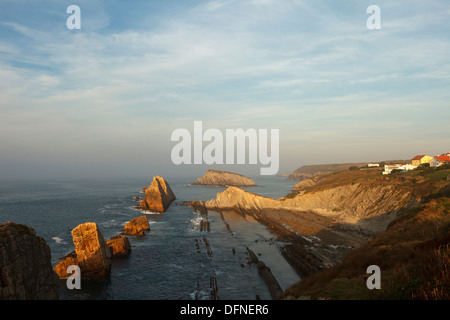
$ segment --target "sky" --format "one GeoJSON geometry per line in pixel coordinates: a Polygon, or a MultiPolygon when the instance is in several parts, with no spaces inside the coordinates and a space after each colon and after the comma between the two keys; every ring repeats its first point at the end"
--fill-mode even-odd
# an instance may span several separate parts
{"type": "Polygon", "coordinates": [[[261,165],[173,165],[170,152],[176,143],[171,140],[171,133],[178,128],[193,130],[194,121],[203,121],[203,128],[279,129],[279,173],[290,173],[302,165],[345,162],[372,162],[395,159],[410,159],[418,154],[435,155],[450,151],[450,7],[447,0],[412,1],[362,0],[183,0],[149,1],[89,0],[83,1],[41,0],[0,0],[0,179],[55,179],[187,175],[201,175],[207,169],[220,169],[252,175],[259,174],[261,165]],[[379,5],[381,30],[369,30],[366,24],[369,5],[379,5]],[[69,5],[79,5],[81,29],[68,30],[66,22],[71,15],[66,12],[69,5]]]}

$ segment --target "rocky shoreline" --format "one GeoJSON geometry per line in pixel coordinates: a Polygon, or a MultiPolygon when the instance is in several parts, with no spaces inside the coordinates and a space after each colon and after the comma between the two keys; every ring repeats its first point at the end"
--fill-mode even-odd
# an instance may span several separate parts
{"type": "Polygon", "coordinates": [[[236,187],[230,187],[218,194],[215,199],[205,201],[204,205],[208,210],[221,211],[232,210],[244,216],[251,216],[265,226],[285,244],[281,250],[284,256],[302,278],[320,270],[329,268],[341,262],[345,256],[381,232],[383,232],[401,209],[415,206],[427,194],[429,188],[421,185],[423,182],[413,185],[404,179],[395,180],[381,177],[370,172],[350,172],[332,175],[324,182],[305,183],[295,186],[293,193],[279,199],[268,198],[236,187]]]}
{"type": "MultiPolygon", "coordinates": [[[[416,179],[412,184],[407,178],[398,179],[373,176],[363,172],[347,172],[344,177],[333,175],[333,181],[316,179],[295,185],[293,193],[279,199],[264,197],[237,187],[229,187],[224,191],[217,194],[215,199],[204,201],[190,201],[183,204],[199,214],[198,231],[208,233],[211,229],[208,211],[218,212],[230,235],[234,235],[233,225],[230,226],[230,211],[245,221],[253,221],[264,226],[273,235],[282,256],[302,278],[339,264],[349,253],[362,246],[379,233],[394,219],[400,209],[413,207],[434,190],[430,181],[416,179]]],[[[4,271],[13,268],[15,273],[2,271],[0,275],[0,299],[56,299],[54,283],[50,279],[52,274],[62,279],[68,279],[67,266],[77,265],[81,268],[83,280],[103,280],[109,277],[113,258],[129,256],[132,248],[127,236],[142,237],[150,228],[147,217],[143,215],[130,220],[118,234],[106,241],[95,222],[87,222],[79,225],[71,231],[75,250],[60,259],[59,263],[48,273],[50,257],[45,242],[29,227],[10,223],[0,224],[0,266],[4,271]],[[34,286],[43,286],[37,291],[33,291],[17,280],[27,278],[24,274],[29,263],[37,263],[41,271],[34,286]],[[26,256],[19,258],[11,255],[18,246],[24,246],[30,252],[36,252],[29,256],[25,251],[17,251],[26,256]],[[15,265],[11,262],[31,258],[39,257],[39,262],[27,262],[23,265],[15,265]]],[[[139,209],[164,212],[176,198],[167,181],[160,177],[154,177],[150,186],[143,189],[146,198],[140,200],[139,209]]],[[[274,299],[283,293],[275,276],[267,265],[270,257],[259,258],[252,248],[247,247],[248,263],[254,264],[274,299]]],[[[197,252],[211,258],[215,255],[206,235],[194,239],[197,252]]],[[[220,284],[212,275],[209,280],[212,299],[219,299],[220,284]]]]}
{"type": "MultiPolygon", "coordinates": [[[[185,204],[189,206],[201,216],[198,226],[199,232],[210,232],[211,227],[208,217],[208,210],[213,210],[222,215],[222,219],[229,233],[233,235],[229,223],[223,218],[226,210],[231,210],[239,214],[246,219],[251,218],[263,225],[274,235],[279,243],[283,243],[280,249],[281,254],[297,273],[302,277],[334,264],[355,245],[360,245],[361,238],[340,235],[340,243],[336,243],[338,231],[332,234],[332,225],[329,219],[311,211],[306,211],[300,214],[291,209],[299,204],[292,199],[273,199],[259,196],[236,187],[230,187],[214,199],[207,201],[191,201],[185,204]],[[296,233],[287,226],[295,222],[296,233]],[[334,250],[330,250],[330,246],[335,246],[334,250]]],[[[131,250],[131,246],[127,236],[141,237],[150,229],[146,215],[132,219],[128,222],[119,234],[106,241],[95,223],[89,222],[80,225],[73,229],[72,233],[75,250],[60,259],[54,270],[60,279],[67,279],[70,275],[66,272],[68,265],[79,265],[83,280],[104,280],[110,275],[113,258],[129,256],[131,250]]],[[[143,189],[144,199],[134,199],[140,201],[138,209],[164,212],[176,198],[167,181],[160,177],[154,177],[150,186],[143,189]]],[[[256,264],[259,274],[265,282],[273,298],[282,293],[276,278],[268,266],[247,248],[250,263],[256,264]]],[[[214,254],[206,236],[196,239],[195,245],[198,253],[204,253],[210,258],[214,254]]],[[[219,288],[216,279],[210,279],[211,287],[211,299],[219,299],[219,288]]]]}
{"type": "MultiPolygon", "coordinates": [[[[246,247],[246,254],[248,254],[248,258],[247,265],[255,264],[259,275],[263,280],[272,298],[275,299],[283,293],[281,286],[269,267],[248,247],[246,247]]],[[[183,205],[192,207],[193,211],[199,213],[202,218],[198,226],[198,230],[201,232],[210,232],[210,226],[208,218],[208,210],[205,205],[205,201],[189,201],[183,205]]],[[[213,253],[208,241],[204,236],[202,239],[196,239],[195,241],[198,253],[202,253],[201,246],[205,247],[207,255],[211,257],[213,253]]],[[[211,278],[211,300],[217,300],[219,288],[216,279],[211,278]]],[[[229,215],[229,213],[216,211],[221,217],[224,224],[230,235],[234,235],[232,229],[224,217],[229,215]]],[[[237,254],[236,251],[233,247],[233,255],[237,254]]],[[[241,220],[245,221],[244,217],[240,216],[241,220]]],[[[248,229],[245,229],[250,233],[252,232],[248,229]]],[[[255,299],[260,299],[258,295],[255,299]]],[[[253,220],[255,223],[259,223],[253,220]]],[[[244,268],[244,265],[240,266],[244,268]]]]}
{"type": "Polygon", "coordinates": [[[250,256],[250,261],[253,263],[257,264],[257,267],[259,275],[263,278],[266,284],[273,299],[275,299],[280,296],[283,292],[283,291],[280,285],[277,280],[272,273],[270,268],[266,266],[266,264],[262,261],[260,261],[255,253],[247,247],[247,250],[250,256]]]}
{"type": "MultiPolygon", "coordinates": [[[[352,249],[349,244],[345,245],[343,243],[332,252],[329,248],[329,244],[324,242],[317,238],[318,242],[323,242],[314,246],[308,238],[299,235],[286,229],[284,226],[273,220],[265,218],[263,213],[273,213],[277,211],[277,214],[286,214],[285,210],[271,210],[254,211],[238,209],[234,208],[233,211],[239,214],[242,219],[252,217],[260,224],[265,226],[270,233],[274,235],[275,241],[281,244],[280,249],[280,253],[284,258],[298,274],[300,278],[308,275],[328,267],[336,263],[352,249]]],[[[228,210],[217,209],[210,209],[217,212],[222,215],[228,210]]],[[[226,221],[223,222],[231,234],[232,230],[226,221]]]]}

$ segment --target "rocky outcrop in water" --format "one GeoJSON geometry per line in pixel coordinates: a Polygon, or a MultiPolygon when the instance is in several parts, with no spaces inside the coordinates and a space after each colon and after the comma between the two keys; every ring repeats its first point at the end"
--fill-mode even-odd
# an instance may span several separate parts
{"type": "Polygon", "coordinates": [[[109,240],[107,242],[107,246],[110,248],[112,257],[115,258],[121,257],[125,257],[129,255],[131,251],[131,245],[128,238],[119,235],[113,237],[109,240]]]}
{"type": "Polygon", "coordinates": [[[153,180],[149,187],[142,189],[146,197],[139,203],[139,208],[146,210],[154,211],[163,213],[167,210],[171,202],[175,200],[176,198],[168,183],[162,178],[156,175],[153,180]]]}
{"type": "Polygon", "coordinates": [[[60,278],[64,279],[70,276],[66,271],[68,265],[76,265],[80,267],[81,274],[81,278],[87,280],[102,280],[106,278],[110,275],[111,267],[111,251],[103,237],[96,223],[87,222],[78,226],[71,231],[75,248],[75,252],[70,254],[63,259],[54,269],[60,278]]]}
{"type": "Polygon", "coordinates": [[[68,274],[67,272],[67,268],[72,265],[78,265],[77,255],[76,255],[75,251],[70,252],[70,253],[63,257],[59,258],[60,262],[55,266],[54,270],[59,277],[61,279],[65,279],[69,278],[72,274],[68,274]]]}
{"type": "Polygon", "coordinates": [[[217,280],[215,276],[211,276],[210,279],[210,292],[211,300],[219,300],[218,289],[217,280]]]}
{"type": "Polygon", "coordinates": [[[247,247],[247,250],[250,256],[250,260],[252,264],[253,263],[257,264],[258,273],[262,277],[266,284],[273,299],[275,299],[283,293],[283,291],[280,285],[276,279],[273,275],[270,268],[266,266],[264,262],[259,260],[255,253],[247,247]]]}
{"type": "Polygon", "coordinates": [[[0,300],[47,300],[58,299],[59,291],[59,283],[57,275],[52,269],[50,248],[42,237],[37,236],[33,228],[23,225],[10,222],[0,224],[0,300]]]}
{"type": "Polygon", "coordinates": [[[78,262],[82,274],[82,278],[89,279],[103,279],[109,276],[111,268],[111,253],[96,223],[88,223],[90,222],[79,225],[79,226],[72,230],[72,235],[78,262]]]}
{"type": "Polygon", "coordinates": [[[146,231],[150,230],[150,228],[148,220],[146,216],[145,215],[143,216],[137,217],[133,219],[127,223],[122,231],[122,234],[136,236],[144,236],[146,231]]]}
{"type": "Polygon", "coordinates": [[[249,178],[242,175],[230,172],[225,171],[213,170],[207,170],[206,174],[202,177],[197,179],[197,181],[192,183],[192,185],[199,185],[220,186],[256,186],[253,180],[249,178]]]}

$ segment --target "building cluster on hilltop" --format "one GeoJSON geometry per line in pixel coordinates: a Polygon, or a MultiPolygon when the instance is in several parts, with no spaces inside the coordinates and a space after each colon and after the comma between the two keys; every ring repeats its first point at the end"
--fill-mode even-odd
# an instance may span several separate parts
{"type": "Polygon", "coordinates": [[[440,166],[444,164],[450,164],[450,153],[444,153],[437,156],[422,155],[418,155],[411,159],[411,163],[405,164],[399,164],[385,165],[383,175],[387,175],[391,173],[395,169],[403,171],[408,171],[416,169],[419,166],[425,164],[429,164],[429,166],[435,168],[440,166]]]}

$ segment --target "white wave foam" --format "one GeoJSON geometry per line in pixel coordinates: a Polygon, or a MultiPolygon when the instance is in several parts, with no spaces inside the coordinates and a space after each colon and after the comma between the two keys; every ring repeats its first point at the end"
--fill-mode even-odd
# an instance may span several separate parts
{"type": "Polygon", "coordinates": [[[138,210],[145,214],[151,215],[154,214],[161,214],[160,212],[148,210],[138,210]]]}
{"type": "Polygon", "coordinates": [[[311,243],[315,242],[313,241],[320,242],[321,242],[321,239],[313,235],[308,237],[304,236],[300,236],[304,239],[311,243]]]}
{"type": "Polygon", "coordinates": [[[56,236],[51,238],[58,244],[62,244],[66,242],[61,238],[56,236]]]}
{"type": "Polygon", "coordinates": [[[129,208],[134,210],[137,211],[142,212],[142,213],[150,215],[155,214],[161,214],[161,213],[156,211],[146,210],[132,206],[134,207],[129,207],[129,208]]]}
{"type": "Polygon", "coordinates": [[[196,216],[190,220],[192,230],[198,230],[202,221],[206,221],[205,220],[198,212],[193,214],[197,215],[196,216]]]}
{"type": "Polygon", "coordinates": [[[175,269],[179,269],[179,270],[183,269],[183,266],[172,263],[170,264],[169,265],[169,266],[175,268],[175,269]]]}
{"type": "Polygon", "coordinates": [[[195,290],[194,292],[190,294],[191,299],[194,300],[209,300],[210,296],[210,290],[195,290]]]}

